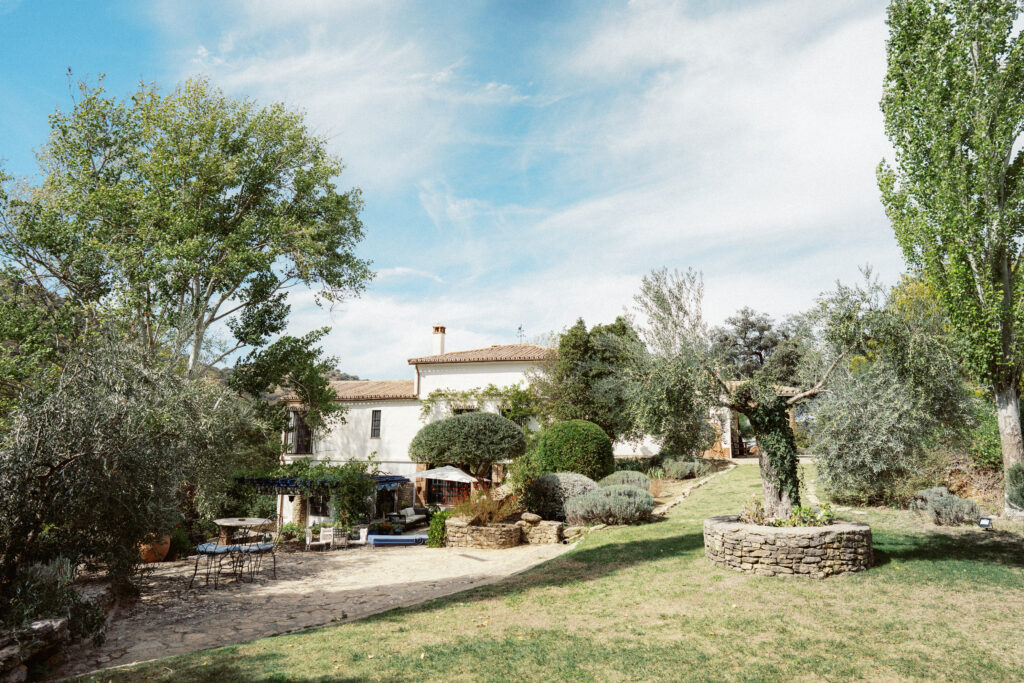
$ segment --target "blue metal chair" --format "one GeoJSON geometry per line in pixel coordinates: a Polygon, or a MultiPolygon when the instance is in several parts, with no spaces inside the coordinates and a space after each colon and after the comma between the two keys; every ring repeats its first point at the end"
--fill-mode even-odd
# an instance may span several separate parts
{"type": "Polygon", "coordinates": [[[188,588],[190,590],[198,573],[199,564],[202,558],[206,558],[206,569],[205,582],[208,586],[211,571],[213,571],[214,577],[214,587],[218,587],[218,582],[219,576],[223,569],[222,564],[224,558],[231,558],[231,554],[236,548],[236,546],[230,545],[221,545],[216,543],[208,542],[196,546],[196,561],[193,575],[190,580],[188,588]],[[216,572],[212,569],[216,563],[216,572]]]}

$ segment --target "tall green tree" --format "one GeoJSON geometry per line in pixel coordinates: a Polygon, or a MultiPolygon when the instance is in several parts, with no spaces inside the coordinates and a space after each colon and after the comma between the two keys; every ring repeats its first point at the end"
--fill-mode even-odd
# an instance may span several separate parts
{"type": "Polygon", "coordinates": [[[99,302],[128,314],[152,347],[168,340],[182,345],[191,377],[241,349],[261,347],[285,328],[289,310],[287,292],[298,285],[314,288],[320,301],[332,302],[361,291],[371,274],[367,262],[355,256],[354,249],[363,236],[360,190],[339,191],[335,184],[343,165],[326,151],[326,140],[310,133],[302,115],[279,104],[260,106],[251,100],[231,98],[201,79],[188,81],[167,94],[145,84],[125,100],[108,96],[101,86],[80,85],[80,97],[70,112],[55,112],[50,118],[51,134],[39,157],[42,183],[11,198],[0,213],[0,250],[23,274],[64,298],[80,302],[99,302]],[[213,343],[211,328],[226,324],[234,339],[219,346],[213,343]]]}
{"type": "MultiPolygon", "coordinates": [[[[1018,390],[1022,368],[1021,324],[1024,313],[1021,266],[1024,253],[1024,156],[1019,145],[1024,128],[1024,44],[1014,26],[1022,6],[1017,0],[896,0],[889,6],[888,66],[881,103],[887,132],[896,152],[893,166],[883,161],[877,171],[883,202],[907,261],[922,272],[935,289],[950,318],[964,361],[975,375],[992,386],[996,402],[1005,468],[1024,461],[1018,390]]],[[[1006,515],[1022,519],[1024,511],[1006,500],[1006,515]]]]}
{"type": "Polygon", "coordinates": [[[323,334],[279,338],[289,319],[288,292],[299,285],[314,290],[318,301],[330,303],[359,293],[371,276],[367,262],[354,254],[362,235],[360,190],[339,191],[335,183],[343,165],[326,151],[326,140],[310,133],[302,115],[279,104],[260,106],[251,100],[231,98],[201,79],[188,81],[166,94],[146,84],[125,99],[108,96],[101,86],[81,85],[73,109],[50,116],[50,138],[39,155],[41,183],[35,186],[0,178],[0,255],[12,279],[38,295],[46,292],[51,309],[66,311],[96,310],[125,320],[151,348],[176,347],[187,360],[186,371],[191,378],[201,377],[210,367],[240,352],[238,386],[270,388],[281,383],[296,391],[310,407],[314,424],[319,414],[335,412],[318,352],[311,347],[323,334]]]}
{"type": "Polygon", "coordinates": [[[622,354],[627,361],[619,376],[626,400],[627,413],[640,432],[659,438],[664,455],[695,457],[711,444],[715,434],[708,421],[715,394],[709,371],[709,337],[702,310],[703,282],[700,274],[691,270],[685,273],[671,272],[662,267],[642,278],[640,292],[633,298],[637,321],[637,336],[623,341],[622,354]]]}
{"type": "Polygon", "coordinates": [[[750,377],[763,368],[784,338],[776,327],[772,319],[767,314],[758,312],[745,306],[734,315],[726,319],[724,326],[712,330],[711,335],[714,352],[740,375],[750,377]]]}
{"type": "Polygon", "coordinates": [[[596,325],[588,330],[582,318],[560,336],[557,356],[539,377],[533,377],[532,385],[541,396],[545,409],[554,420],[563,421],[582,419],[598,424],[613,441],[638,436],[626,404],[628,399],[616,377],[624,368],[626,361],[623,349],[627,343],[639,341],[628,320],[620,316],[612,324],[596,325]]]}

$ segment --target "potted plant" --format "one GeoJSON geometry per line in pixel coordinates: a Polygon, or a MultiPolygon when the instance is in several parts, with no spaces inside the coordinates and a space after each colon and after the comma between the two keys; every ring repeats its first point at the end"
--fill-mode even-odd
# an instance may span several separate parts
{"type": "Polygon", "coordinates": [[[155,563],[163,561],[170,549],[171,539],[170,535],[157,536],[155,541],[141,544],[139,548],[142,560],[147,563],[155,563]]]}
{"type": "Polygon", "coordinates": [[[378,522],[370,525],[368,535],[390,535],[394,533],[394,526],[388,522],[378,522]]]}

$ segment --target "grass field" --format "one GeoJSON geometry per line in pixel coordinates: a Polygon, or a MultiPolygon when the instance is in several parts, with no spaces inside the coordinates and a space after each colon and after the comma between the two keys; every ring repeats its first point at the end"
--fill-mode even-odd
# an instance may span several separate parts
{"type": "Polygon", "coordinates": [[[601,681],[823,679],[1021,680],[1024,675],[1024,539],[1019,530],[938,529],[911,513],[872,509],[848,516],[872,524],[878,566],[867,572],[821,580],[753,577],[710,566],[703,556],[702,519],[736,511],[760,488],[756,467],[744,466],[716,477],[671,511],[667,520],[642,526],[595,532],[568,554],[506,582],[347,624],[173,657],[126,669],[111,670],[89,680],[333,681],[338,680],[433,681],[601,681]]]}

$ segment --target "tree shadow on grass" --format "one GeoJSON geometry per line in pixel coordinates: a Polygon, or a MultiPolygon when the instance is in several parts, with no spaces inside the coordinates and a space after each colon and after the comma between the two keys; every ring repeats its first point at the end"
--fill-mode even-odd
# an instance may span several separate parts
{"type": "Polygon", "coordinates": [[[1018,534],[997,530],[966,530],[958,533],[937,531],[913,534],[901,533],[880,533],[875,536],[874,543],[875,566],[882,566],[894,560],[907,561],[964,561],[1024,568],[1024,539],[1018,534]]]}
{"type": "MultiPolygon", "coordinates": [[[[270,673],[274,671],[286,671],[289,667],[284,655],[275,653],[255,654],[240,654],[229,647],[226,651],[210,652],[199,658],[192,657],[182,663],[172,659],[154,664],[144,664],[140,667],[107,670],[69,680],[93,683],[145,680],[150,683],[165,681],[215,681],[219,683],[247,683],[258,676],[261,681],[284,681],[304,683],[315,683],[361,681],[367,680],[362,676],[346,676],[343,671],[317,676],[297,676],[293,674],[270,673]]],[[[398,681],[395,677],[374,678],[383,681],[398,681]]],[[[331,662],[325,658],[324,663],[326,669],[331,662]]]]}
{"type": "Polygon", "coordinates": [[[574,585],[601,578],[620,570],[650,562],[689,554],[704,547],[702,530],[659,538],[602,544],[597,546],[578,549],[496,583],[478,587],[405,609],[409,611],[430,611],[448,602],[464,602],[489,600],[498,595],[505,597],[540,588],[574,585]]]}

